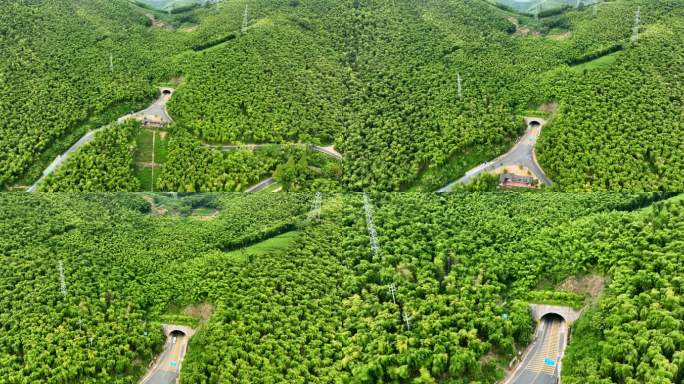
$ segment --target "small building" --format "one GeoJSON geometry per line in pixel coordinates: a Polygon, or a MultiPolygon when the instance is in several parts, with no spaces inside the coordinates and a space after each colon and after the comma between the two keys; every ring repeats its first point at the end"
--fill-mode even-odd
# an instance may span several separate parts
{"type": "Polygon", "coordinates": [[[518,187],[525,188],[534,188],[534,178],[529,176],[522,176],[510,173],[505,173],[500,176],[500,186],[506,188],[518,187]]]}

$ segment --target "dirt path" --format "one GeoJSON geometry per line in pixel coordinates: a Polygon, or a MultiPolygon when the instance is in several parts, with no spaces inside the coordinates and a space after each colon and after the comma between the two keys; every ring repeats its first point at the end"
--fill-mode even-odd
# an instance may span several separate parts
{"type": "Polygon", "coordinates": [[[535,146],[541,133],[542,128],[547,122],[541,118],[527,117],[525,120],[528,127],[526,132],[508,152],[491,161],[483,163],[472,169],[466,172],[464,176],[457,180],[438,190],[438,192],[451,192],[457,184],[466,184],[483,173],[490,173],[501,167],[507,167],[512,168],[521,166],[528,169],[532,172],[533,176],[549,187],[553,182],[547,177],[537,162],[535,152],[535,146]]]}
{"type": "Polygon", "coordinates": [[[141,121],[144,125],[149,124],[162,126],[173,122],[166,109],[166,105],[170,99],[175,90],[172,88],[160,88],[160,95],[154,102],[154,103],[144,110],[132,114],[126,115],[118,119],[115,124],[110,124],[92,131],[88,132],[83,136],[65,152],[57,157],[43,172],[41,176],[32,186],[27,189],[27,192],[36,192],[39,184],[43,179],[56,171],[67,159],[72,154],[80,148],[93,141],[97,132],[101,131],[115,125],[121,124],[131,119],[141,121]]]}

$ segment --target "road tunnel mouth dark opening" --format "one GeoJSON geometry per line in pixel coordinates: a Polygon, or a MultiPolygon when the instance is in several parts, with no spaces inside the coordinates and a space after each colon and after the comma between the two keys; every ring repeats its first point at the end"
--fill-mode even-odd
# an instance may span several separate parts
{"type": "Polygon", "coordinates": [[[541,126],[541,122],[537,120],[532,120],[530,121],[529,121],[528,125],[533,128],[537,128],[537,127],[541,126]]]}
{"type": "Polygon", "coordinates": [[[542,322],[550,322],[555,321],[566,322],[565,318],[561,315],[556,313],[551,312],[543,315],[540,320],[542,322]]]}
{"type": "Polygon", "coordinates": [[[186,336],[186,335],[183,331],[177,330],[172,330],[174,331],[170,332],[169,337],[171,337],[175,338],[182,337],[186,336]]]}
{"type": "Polygon", "coordinates": [[[162,91],[162,94],[166,95],[170,95],[171,93],[171,91],[167,89],[166,89],[162,91]]]}

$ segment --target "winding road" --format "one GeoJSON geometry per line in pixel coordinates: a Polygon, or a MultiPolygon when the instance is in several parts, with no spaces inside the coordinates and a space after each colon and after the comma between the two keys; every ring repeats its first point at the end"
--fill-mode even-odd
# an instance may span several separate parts
{"type": "Polygon", "coordinates": [[[525,133],[509,151],[493,160],[479,165],[471,170],[467,171],[465,175],[459,179],[438,190],[438,192],[451,192],[457,184],[466,184],[483,173],[492,172],[501,167],[516,167],[521,166],[531,171],[533,176],[549,187],[553,182],[547,177],[537,162],[535,152],[535,146],[546,121],[540,118],[529,117],[525,119],[528,127],[525,133]]]}
{"type": "Polygon", "coordinates": [[[554,317],[546,319],[541,319],[537,333],[537,338],[519,366],[509,380],[505,381],[505,384],[556,384],[560,376],[560,369],[559,362],[565,348],[565,343],[567,331],[567,326],[565,321],[559,317],[554,317]]]}
{"type": "MultiPolygon", "coordinates": [[[[247,144],[243,145],[230,145],[220,146],[204,145],[208,148],[220,149],[222,151],[235,151],[245,149],[252,150],[256,150],[274,145],[283,145],[304,146],[308,149],[322,153],[339,161],[342,161],[343,157],[340,153],[336,151],[333,145],[325,147],[309,144],[247,144]]],[[[278,182],[274,178],[270,177],[248,188],[245,192],[250,193],[259,192],[278,182]]]]}
{"type": "Polygon", "coordinates": [[[116,120],[116,124],[110,124],[88,132],[83,136],[65,152],[57,157],[43,172],[41,176],[32,186],[27,189],[27,192],[36,192],[39,184],[43,179],[56,171],[67,159],[72,154],[82,147],[93,141],[97,133],[112,126],[121,124],[131,119],[139,120],[144,124],[151,123],[157,125],[165,125],[173,122],[166,109],[166,105],[174,92],[174,88],[160,88],[160,96],[149,107],[144,110],[123,116],[116,120]]]}

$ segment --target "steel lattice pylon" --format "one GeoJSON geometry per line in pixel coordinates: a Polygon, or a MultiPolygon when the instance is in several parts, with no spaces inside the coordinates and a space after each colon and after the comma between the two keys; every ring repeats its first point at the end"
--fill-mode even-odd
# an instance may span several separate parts
{"type": "Polygon", "coordinates": [[[371,246],[371,249],[374,255],[377,255],[379,248],[376,230],[373,223],[373,214],[372,210],[368,196],[364,192],[363,196],[364,202],[364,208],[366,217],[366,221],[367,227],[369,234],[371,246]]]}
{"type": "Polygon", "coordinates": [[[60,283],[60,290],[63,297],[66,297],[67,293],[65,280],[63,263],[60,259],[58,266],[59,277],[60,283]]]}

